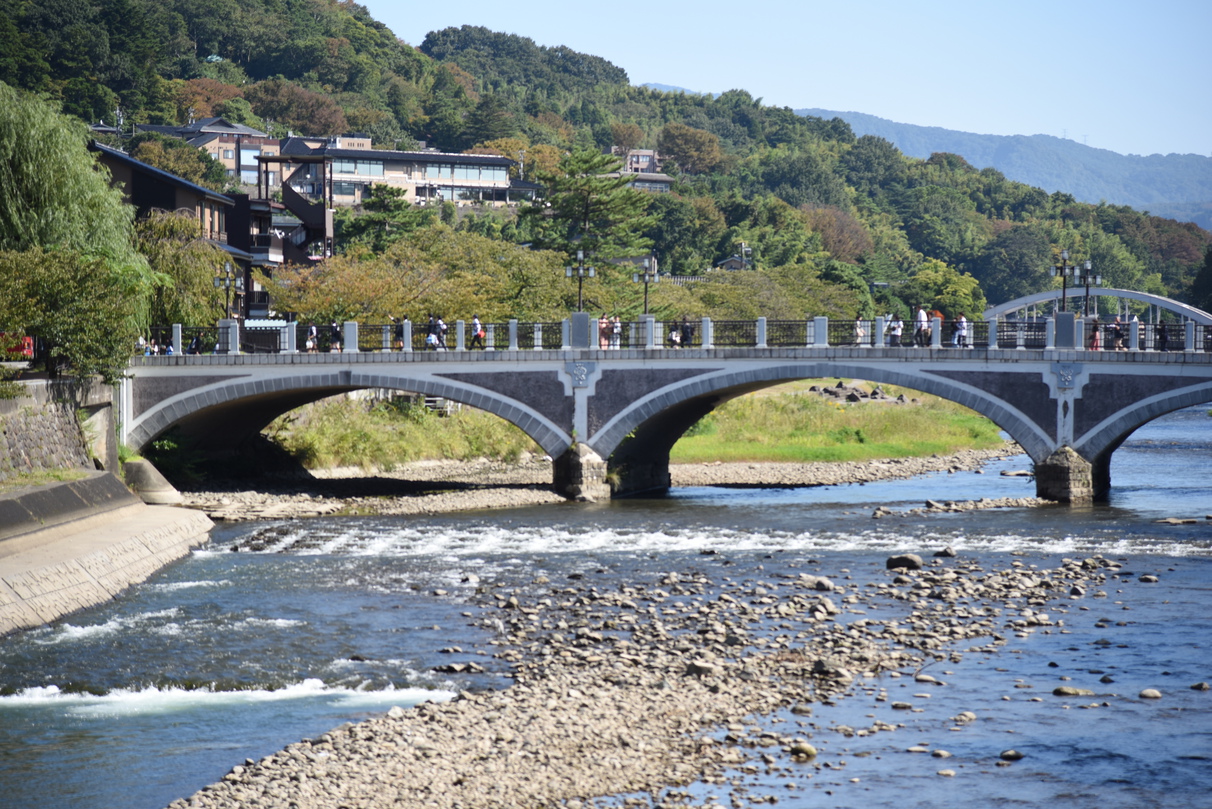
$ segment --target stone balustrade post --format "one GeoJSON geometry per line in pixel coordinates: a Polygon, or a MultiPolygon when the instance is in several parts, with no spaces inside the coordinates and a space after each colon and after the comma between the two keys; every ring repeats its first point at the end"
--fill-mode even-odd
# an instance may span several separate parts
{"type": "Polygon", "coordinates": [[[828,333],[829,329],[827,317],[822,317],[818,316],[813,318],[812,324],[812,346],[818,348],[828,348],[828,333]]]}

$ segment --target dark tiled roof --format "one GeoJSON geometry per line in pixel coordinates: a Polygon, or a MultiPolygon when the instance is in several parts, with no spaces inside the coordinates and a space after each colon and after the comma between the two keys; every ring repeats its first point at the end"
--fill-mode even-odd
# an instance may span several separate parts
{"type": "Polygon", "coordinates": [[[200,196],[229,205],[234,204],[232,198],[191,182],[171,173],[161,170],[134,158],[123,151],[92,141],[89,145],[90,149],[127,165],[133,170],[155,177],[163,181],[192,191],[200,196]]]}

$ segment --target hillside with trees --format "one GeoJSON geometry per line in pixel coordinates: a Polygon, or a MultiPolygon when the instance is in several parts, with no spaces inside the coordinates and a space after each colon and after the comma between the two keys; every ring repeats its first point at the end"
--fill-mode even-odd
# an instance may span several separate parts
{"type": "MultiPolygon", "coordinates": [[[[504,155],[515,160],[514,175],[544,186],[546,200],[595,199],[592,217],[572,205],[418,211],[384,190],[356,209],[338,211],[338,257],[318,268],[281,269],[276,280],[311,293],[289,307],[305,318],[374,318],[436,310],[460,317],[560,317],[576,306],[576,286],[563,280],[573,244],[590,239],[601,274],[585,283],[586,308],[631,317],[640,314],[642,291],[631,280],[632,264],[610,263],[653,255],[663,273],[707,278],[691,285],[660,284],[652,290],[652,311],[661,317],[782,318],[871,316],[927,304],[951,316],[1054,285],[1047,268],[1066,247],[1073,261],[1091,260],[1109,285],[1156,292],[1205,305],[1211,234],[1192,224],[1150,216],[1126,206],[1082,203],[1072,190],[1044,190],[945,150],[915,158],[878,135],[857,135],[847,121],[769,106],[739,88],[714,97],[631,86],[625,70],[600,58],[469,25],[430,33],[416,48],[401,41],[356,3],[333,0],[14,0],[0,10],[0,81],[59,106],[82,142],[84,122],[181,124],[215,114],[279,135],[368,132],[377,148],[432,148],[504,155]],[[674,184],[670,194],[643,194],[591,180],[618,165],[601,155],[612,147],[657,149],[674,184]],[[748,271],[712,270],[718,263],[740,252],[745,245],[748,271]],[[405,286],[409,297],[374,292],[405,286]]],[[[0,216],[0,244],[8,250],[55,248],[57,236],[15,242],[8,238],[9,221],[0,216]]]]}
{"type": "Polygon", "coordinates": [[[1052,192],[1065,191],[1080,201],[1124,205],[1212,228],[1212,157],[1190,154],[1122,155],[1108,150],[1090,147],[1072,140],[1042,134],[1005,136],[979,134],[901,123],[862,113],[804,109],[801,114],[819,117],[839,117],[848,122],[857,135],[874,135],[892,142],[904,155],[924,159],[937,152],[956,153],[978,168],[991,167],[1020,182],[1052,192]]]}

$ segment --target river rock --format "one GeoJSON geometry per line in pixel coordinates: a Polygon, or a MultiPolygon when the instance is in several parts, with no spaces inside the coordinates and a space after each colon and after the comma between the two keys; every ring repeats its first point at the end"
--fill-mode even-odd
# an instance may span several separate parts
{"type": "Polygon", "coordinates": [[[1096,693],[1091,690],[1068,686],[1058,686],[1052,692],[1054,696],[1068,697],[1085,696],[1092,696],[1096,693]]]}
{"type": "Polygon", "coordinates": [[[886,569],[890,570],[895,569],[902,568],[910,570],[921,570],[924,564],[922,558],[915,554],[902,554],[889,557],[886,561],[886,569]]]}
{"type": "Polygon", "coordinates": [[[1162,695],[1159,690],[1151,688],[1146,688],[1141,691],[1139,695],[1140,699],[1161,699],[1162,695]]]}
{"type": "Polygon", "coordinates": [[[1001,760],[1009,762],[1022,760],[1025,756],[1022,752],[1012,749],[1007,749],[1009,750],[1002,751],[999,757],[1001,760]]]}

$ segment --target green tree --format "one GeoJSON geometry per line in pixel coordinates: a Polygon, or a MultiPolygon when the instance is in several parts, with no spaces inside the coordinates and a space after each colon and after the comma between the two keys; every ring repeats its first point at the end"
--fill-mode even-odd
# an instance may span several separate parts
{"type": "Polygon", "coordinates": [[[651,240],[642,235],[654,220],[647,214],[649,196],[629,186],[630,178],[618,174],[622,162],[618,158],[585,148],[566,155],[561,161],[558,174],[546,174],[541,178],[547,187],[546,203],[526,208],[525,215],[535,222],[540,248],[559,250],[571,259],[579,249],[596,261],[643,255],[651,248],[651,240]]]}
{"type": "Polygon", "coordinates": [[[181,178],[216,191],[222,191],[227,180],[223,165],[204,151],[180,139],[172,138],[156,133],[141,133],[130,139],[127,145],[129,153],[136,159],[181,178]]]}
{"type": "Polygon", "coordinates": [[[131,314],[144,309],[146,292],[132,277],[104,259],[68,249],[46,250],[40,246],[20,252],[0,251],[0,321],[26,334],[38,336],[43,352],[34,361],[41,362],[52,377],[69,373],[79,376],[99,375],[106,383],[115,384],[128,363],[140,330],[131,314]]]}
{"type": "Polygon", "coordinates": [[[1203,310],[1212,312],[1212,247],[1210,247],[1205,254],[1203,265],[1196,276],[1191,288],[1191,304],[1203,310]]]}
{"type": "Polygon", "coordinates": [[[981,316],[986,308],[986,300],[976,279],[938,260],[930,259],[921,265],[903,289],[902,298],[914,305],[923,305],[930,309],[938,309],[948,318],[955,318],[961,311],[970,320],[981,316]]]}
{"type": "Polygon", "coordinates": [[[1037,225],[1023,225],[1009,228],[987,244],[967,267],[980,284],[987,298],[998,303],[1005,302],[1049,288],[1053,284],[1048,269],[1052,262],[1051,248],[1046,231],[1037,225]]]}
{"type": "Polygon", "coordinates": [[[478,314],[484,320],[557,318],[567,311],[564,299],[566,292],[559,254],[533,250],[435,224],[409,232],[378,255],[361,248],[313,266],[278,269],[273,278],[259,277],[281,309],[298,312],[303,320],[325,321],[351,319],[369,323],[387,323],[389,317],[407,314],[416,322],[429,313],[440,313],[448,322],[478,314]]]}
{"type": "Polygon", "coordinates": [[[347,245],[346,250],[362,247],[377,253],[382,252],[405,235],[419,228],[433,223],[436,216],[434,209],[418,207],[408,200],[404,189],[383,184],[377,184],[370,187],[367,198],[363,202],[360,211],[344,208],[336,211],[337,237],[338,244],[347,245]]]}
{"type": "Polygon", "coordinates": [[[500,97],[494,94],[483,96],[468,116],[465,129],[461,138],[465,148],[477,143],[511,138],[518,133],[517,121],[500,97]]]}
{"type": "Polygon", "coordinates": [[[224,292],[215,287],[213,281],[218,271],[223,267],[227,254],[211,241],[200,238],[200,228],[196,216],[187,211],[170,211],[155,210],[136,225],[138,247],[159,279],[152,295],[150,317],[152,324],[195,323],[211,322],[223,316],[225,301],[224,292]]]}
{"type": "Polygon", "coordinates": [[[39,246],[63,248],[99,256],[131,267],[140,264],[133,242],[133,208],[123,202],[121,193],[110,186],[108,172],[99,166],[87,147],[89,132],[82,123],[56,112],[49,104],[0,83],[0,189],[0,250],[20,251],[39,246]]]}
{"type": "Polygon", "coordinates": [[[670,122],[664,126],[658,138],[658,148],[662,156],[673,161],[681,170],[691,174],[697,174],[713,171],[724,162],[724,154],[721,149],[719,137],[710,132],[693,128],[677,122],[670,122]]]}
{"type": "Polygon", "coordinates": [[[639,148],[644,138],[644,131],[636,123],[615,123],[610,126],[613,144],[621,153],[625,154],[632,150],[639,148]]]}
{"type": "Polygon", "coordinates": [[[652,241],[661,272],[679,275],[701,275],[711,268],[719,255],[722,239],[727,229],[724,217],[710,197],[687,198],[677,194],[661,194],[652,199],[649,210],[653,217],[653,224],[644,232],[652,241]]]}

